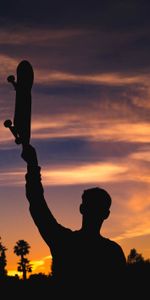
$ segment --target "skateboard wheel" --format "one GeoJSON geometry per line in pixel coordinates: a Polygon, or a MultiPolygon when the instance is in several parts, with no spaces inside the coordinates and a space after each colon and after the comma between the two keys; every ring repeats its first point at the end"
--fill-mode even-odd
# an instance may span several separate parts
{"type": "Polygon", "coordinates": [[[15,79],[14,75],[11,75],[7,77],[7,81],[9,82],[13,82],[12,83],[16,80],[15,79]]]}
{"type": "Polygon", "coordinates": [[[7,120],[4,122],[4,126],[7,128],[11,127],[12,123],[12,121],[11,120],[7,120]]]}

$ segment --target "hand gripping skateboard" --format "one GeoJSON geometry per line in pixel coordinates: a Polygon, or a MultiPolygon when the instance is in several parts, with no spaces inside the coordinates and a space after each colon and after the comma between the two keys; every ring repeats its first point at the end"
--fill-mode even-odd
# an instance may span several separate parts
{"type": "Polygon", "coordinates": [[[13,125],[11,120],[7,120],[4,122],[4,126],[9,128],[13,135],[14,135],[16,144],[28,145],[30,143],[31,127],[31,99],[32,101],[31,91],[33,83],[34,77],[33,69],[31,65],[28,61],[24,60],[19,63],[19,64],[16,71],[17,75],[17,81],[15,81],[15,77],[12,75],[8,76],[7,80],[12,84],[16,92],[15,107],[13,125]]]}

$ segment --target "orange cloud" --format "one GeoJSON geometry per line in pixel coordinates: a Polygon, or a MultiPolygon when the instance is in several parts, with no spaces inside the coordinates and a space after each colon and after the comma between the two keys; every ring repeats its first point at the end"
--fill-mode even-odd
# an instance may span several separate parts
{"type": "Polygon", "coordinates": [[[123,229],[121,234],[115,236],[115,240],[119,241],[125,239],[139,237],[143,235],[145,235],[150,234],[150,212],[149,208],[150,202],[149,200],[150,196],[150,190],[148,186],[144,189],[140,189],[136,187],[132,191],[127,198],[123,198],[122,201],[121,211],[121,215],[115,213],[114,220],[116,217],[118,223],[123,229]]]}
{"type": "Polygon", "coordinates": [[[43,272],[47,274],[51,273],[52,260],[52,256],[50,255],[45,257],[44,257],[39,260],[33,260],[30,262],[32,266],[32,273],[38,273],[43,272]]]}
{"type": "MultiPolygon", "coordinates": [[[[116,181],[120,175],[127,171],[127,167],[118,163],[119,164],[107,163],[92,163],[94,164],[89,164],[78,166],[74,166],[59,168],[54,168],[50,167],[42,170],[43,177],[43,181],[44,185],[68,185],[77,184],[103,182],[116,181]]],[[[0,179],[0,184],[3,185],[16,185],[16,186],[20,185],[24,185],[25,181],[24,176],[25,171],[20,169],[21,170],[15,171],[1,172],[0,179]]]]}
{"type": "MultiPolygon", "coordinates": [[[[35,82],[41,84],[52,85],[56,83],[63,82],[85,83],[90,84],[102,84],[118,86],[136,84],[143,84],[143,86],[149,87],[149,75],[134,75],[115,72],[95,74],[86,74],[82,75],[78,74],[64,72],[62,71],[50,70],[39,68],[34,68],[35,78],[35,82]]],[[[15,74],[17,65],[20,61],[8,55],[0,54],[0,62],[1,66],[0,75],[1,79],[0,83],[5,82],[7,76],[11,73],[15,74]]],[[[66,32],[58,32],[46,33],[42,37],[43,39],[52,38],[63,38],[64,36],[69,37],[67,36],[72,36],[73,32],[71,31],[66,32]]],[[[25,43],[29,40],[29,36],[20,35],[20,40],[17,33],[13,41],[19,44],[25,43]]],[[[27,33],[34,38],[30,38],[30,41],[36,42],[40,40],[38,39],[40,32],[37,33],[39,34],[35,36],[34,33],[27,33]]],[[[74,34],[81,34],[83,33],[75,30],[74,34]]],[[[3,40],[7,40],[4,35],[0,32],[0,36],[3,35],[3,40]]],[[[133,100],[138,104],[140,100],[133,100]]]]}
{"type": "MultiPolygon", "coordinates": [[[[105,121],[97,119],[98,117],[93,121],[88,118],[88,114],[85,113],[84,117],[76,115],[62,115],[60,121],[60,116],[51,117],[45,116],[39,121],[34,118],[32,124],[32,139],[43,139],[67,137],[83,137],[89,140],[102,141],[126,141],[131,143],[136,142],[143,143],[150,142],[150,128],[149,123],[143,122],[132,123],[125,121],[121,123],[109,120],[109,124],[105,121]]],[[[14,143],[14,138],[8,129],[2,126],[1,131],[1,139],[0,143],[5,144],[11,141],[14,143]]]]}
{"type": "Polygon", "coordinates": [[[53,170],[50,167],[49,170],[44,170],[43,175],[43,181],[45,185],[67,185],[78,184],[91,183],[95,183],[113,181],[117,180],[117,178],[120,174],[124,173],[127,169],[125,166],[117,164],[107,163],[92,163],[94,164],[89,164],[82,166],[80,166],[76,167],[72,166],[68,168],[62,169],[61,168],[53,170]]]}
{"type": "Polygon", "coordinates": [[[58,40],[62,40],[67,39],[74,36],[79,36],[85,33],[85,31],[84,30],[70,29],[57,29],[53,30],[44,28],[43,30],[38,28],[39,29],[33,28],[29,30],[27,29],[29,28],[20,27],[22,28],[17,28],[17,32],[13,27],[13,30],[9,29],[8,30],[0,29],[0,36],[1,44],[10,45],[8,44],[15,45],[26,45],[30,43],[30,45],[37,45],[42,43],[46,43],[58,40]]]}
{"type": "Polygon", "coordinates": [[[148,86],[148,77],[143,75],[134,75],[132,76],[128,74],[116,73],[105,73],[88,75],[84,75],[69,73],[58,71],[50,71],[39,69],[41,70],[36,69],[38,70],[35,70],[36,78],[36,82],[44,84],[49,85],[60,82],[73,82],[78,83],[97,84],[116,85],[114,86],[127,85],[141,83],[148,86]]]}
{"type": "MultiPolygon", "coordinates": [[[[40,117],[40,121],[35,117],[33,115],[32,132],[32,138],[45,139],[59,137],[84,137],[90,140],[103,141],[118,141],[137,142],[141,143],[150,142],[150,127],[148,122],[142,122],[138,121],[133,123],[128,120],[123,120],[121,123],[120,119],[114,121],[114,120],[110,118],[108,123],[107,117],[106,119],[100,119],[98,114],[96,110],[92,113],[92,117],[90,112],[86,112],[82,115],[74,114],[62,114],[60,119],[60,115],[51,116],[45,115],[43,117],[40,117]]],[[[2,137],[5,137],[4,132],[7,132],[6,128],[4,128],[2,137]]],[[[8,138],[8,132],[7,134],[7,140],[8,138]]]]}
{"type": "Polygon", "coordinates": [[[143,151],[139,151],[131,154],[130,157],[131,158],[138,161],[141,160],[141,161],[145,161],[149,162],[150,160],[150,147],[145,148],[145,146],[144,149],[141,150],[143,151]]]}

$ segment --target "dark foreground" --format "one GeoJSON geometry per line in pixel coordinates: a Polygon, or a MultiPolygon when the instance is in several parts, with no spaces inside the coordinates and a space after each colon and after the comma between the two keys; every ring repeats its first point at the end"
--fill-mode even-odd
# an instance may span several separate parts
{"type": "Polygon", "coordinates": [[[135,264],[134,266],[127,266],[127,272],[126,277],[121,287],[117,282],[113,282],[113,287],[108,286],[106,289],[106,295],[103,289],[103,293],[100,284],[98,292],[96,295],[88,285],[87,289],[90,290],[90,294],[85,291],[77,290],[75,281],[72,285],[68,284],[66,296],[62,291],[59,287],[53,285],[53,281],[51,276],[45,276],[38,274],[30,277],[28,280],[24,281],[14,277],[8,277],[0,280],[0,291],[1,299],[10,299],[14,300],[19,299],[63,299],[93,299],[114,299],[115,293],[118,299],[134,299],[149,299],[150,295],[149,289],[150,281],[150,264],[139,266],[135,264]]]}

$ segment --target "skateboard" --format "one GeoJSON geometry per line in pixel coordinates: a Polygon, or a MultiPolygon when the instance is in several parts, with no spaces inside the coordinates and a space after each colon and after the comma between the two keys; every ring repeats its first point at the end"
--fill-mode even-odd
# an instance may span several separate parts
{"type": "Polygon", "coordinates": [[[17,144],[27,145],[30,143],[31,127],[31,112],[32,98],[31,91],[34,79],[34,74],[33,69],[31,65],[27,60],[23,60],[18,64],[16,72],[17,76],[17,81],[15,81],[15,77],[12,75],[8,76],[7,81],[11,83],[13,86],[16,92],[15,103],[15,107],[13,124],[11,120],[7,120],[3,123],[6,128],[9,128],[15,138],[16,145],[17,144]]]}

